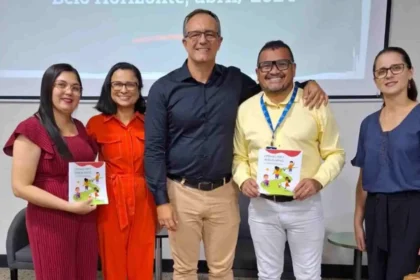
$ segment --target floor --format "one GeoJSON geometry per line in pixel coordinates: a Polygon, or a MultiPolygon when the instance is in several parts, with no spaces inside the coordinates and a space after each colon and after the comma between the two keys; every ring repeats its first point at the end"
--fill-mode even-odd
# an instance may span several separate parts
{"type": "MultiPolygon", "coordinates": [[[[18,279],[21,280],[34,280],[35,278],[33,272],[34,271],[28,271],[22,270],[20,271],[19,272],[18,279]]],[[[0,268],[0,280],[10,280],[10,274],[8,269],[6,268],[0,268]]],[[[171,274],[169,273],[164,273],[164,275],[163,280],[168,280],[172,279],[171,274]]],[[[253,278],[236,278],[234,279],[241,280],[256,280],[253,278]]],[[[199,279],[202,280],[209,279],[204,275],[200,275],[199,279]]],[[[344,279],[323,279],[326,280],[346,280],[344,279]]],[[[102,278],[99,274],[98,276],[98,280],[102,279],[102,278]]]]}

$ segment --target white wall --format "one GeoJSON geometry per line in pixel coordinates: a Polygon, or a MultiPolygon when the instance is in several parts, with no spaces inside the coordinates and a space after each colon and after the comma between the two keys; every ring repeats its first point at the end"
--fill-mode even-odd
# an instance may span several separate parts
{"type": "MultiPolygon", "coordinates": [[[[343,145],[347,153],[346,165],[337,180],[322,192],[327,232],[342,231],[353,231],[354,190],[358,174],[357,169],[353,168],[349,162],[354,155],[356,149],[359,126],[363,118],[381,106],[378,101],[348,101],[332,102],[332,106],[340,127],[343,145]]],[[[420,35],[418,28],[420,21],[417,17],[420,13],[420,0],[394,0],[392,11],[390,44],[400,46],[406,49],[410,55],[414,66],[420,67],[420,35]]],[[[14,197],[11,191],[10,182],[10,159],[2,154],[0,158],[0,178],[2,178],[2,186],[0,190],[0,254],[6,254],[5,243],[7,230],[14,215],[27,204],[14,197]]],[[[9,136],[18,123],[37,110],[38,103],[10,102],[0,102],[0,110],[1,114],[0,125],[2,129],[0,133],[0,146],[2,147],[9,136]]],[[[353,256],[351,250],[338,248],[326,243],[324,250],[324,264],[351,264],[353,256]]],[[[74,116],[84,122],[96,112],[92,109],[94,103],[82,103],[74,116]]],[[[171,258],[168,243],[164,241],[163,258],[171,258]]],[[[415,79],[420,82],[420,75],[416,72],[415,79]]],[[[202,251],[201,259],[205,259],[202,251]]]]}

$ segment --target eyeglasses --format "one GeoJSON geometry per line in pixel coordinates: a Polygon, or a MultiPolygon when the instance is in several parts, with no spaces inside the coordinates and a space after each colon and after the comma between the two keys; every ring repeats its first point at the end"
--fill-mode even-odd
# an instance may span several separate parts
{"type": "Polygon", "coordinates": [[[65,82],[62,81],[54,83],[54,86],[59,89],[65,91],[69,87],[72,92],[72,93],[76,94],[80,94],[82,91],[82,87],[79,85],[75,84],[71,85],[65,82]]]}
{"type": "Polygon", "coordinates": [[[136,89],[138,86],[139,85],[135,82],[128,82],[124,83],[117,81],[113,82],[111,82],[111,85],[113,89],[118,91],[122,90],[124,86],[125,86],[128,91],[132,91],[136,89]]]}
{"type": "Polygon", "coordinates": [[[399,64],[394,64],[387,68],[384,67],[374,71],[374,74],[375,78],[380,79],[385,78],[388,74],[388,70],[390,70],[392,74],[396,75],[401,73],[404,71],[405,65],[406,64],[403,63],[399,64]]]}
{"type": "Polygon", "coordinates": [[[294,64],[295,63],[289,60],[283,59],[282,60],[270,61],[266,61],[260,62],[257,66],[260,71],[264,73],[268,73],[272,71],[273,65],[277,65],[276,66],[279,71],[283,71],[288,69],[290,65],[294,64]]]}
{"type": "Polygon", "coordinates": [[[185,38],[188,38],[192,40],[193,41],[197,41],[202,37],[200,36],[204,35],[205,39],[210,42],[216,40],[216,39],[218,36],[218,32],[212,31],[191,31],[186,34],[185,38]]]}

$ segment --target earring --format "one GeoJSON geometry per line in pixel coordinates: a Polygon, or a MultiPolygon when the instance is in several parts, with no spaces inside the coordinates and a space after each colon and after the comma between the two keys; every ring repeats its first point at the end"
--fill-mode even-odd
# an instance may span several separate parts
{"type": "Polygon", "coordinates": [[[411,78],[408,83],[408,89],[412,88],[411,87],[411,78]]]}

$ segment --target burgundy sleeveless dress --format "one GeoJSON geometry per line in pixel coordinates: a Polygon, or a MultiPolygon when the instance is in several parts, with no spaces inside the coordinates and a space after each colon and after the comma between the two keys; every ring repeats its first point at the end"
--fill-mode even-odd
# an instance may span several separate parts
{"type": "MultiPolygon", "coordinates": [[[[44,208],[28,203],[26,215],[26,223],[33,260],[36,279],[45,280],[92,280],[97,279],[98,252],[96,218],[96,210],[86,215],[79,215],[57,210],[44,208]]],[[[32,116],[19,124],[6,143],[3,150],[7,155],[12,156],[14,142],[19,134],[23,135],[41,148],[42,151],[33,185],[68,201],[68,161],[62,159],[51,139],[37,117],[32,116]]],[[[90,140],[82,123],[78,120],[74,120],[78,130],[78,136],[64,138],[75,161],[92,161],[96,159],[97,149],[95,143],[90,140]]]]}

